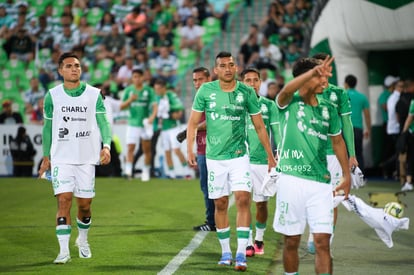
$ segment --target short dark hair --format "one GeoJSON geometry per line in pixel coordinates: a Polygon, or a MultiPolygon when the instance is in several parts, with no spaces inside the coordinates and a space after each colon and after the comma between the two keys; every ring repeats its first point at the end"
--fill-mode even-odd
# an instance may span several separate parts
{"type": "Polygon", "coordinates": [[[245,69],[244,69],[241,74],[242,79],[244,79],[244,78],[247,73],[251,73],[252,72],[257,74],[260,80],[261,78],[261,77],[260,73],[258,69],[253,67],[249,67],[245,69]]]}
{"type": "Polygon", "coordinates": [[[60,56],[58,60],[58,64],[59,68],[62,66],[63,62],[64,59],[69,58],[76,58],[79,62],[79,57],[73,52],[66,52],[64,53],[60,56]]]}
{"type": "Polygon", "coordinates": [[[154,86],[157,84],[161,86],[166,87],[167,85],[166,81],[162,78],[157,78],[154,82],[154,86]]]}
{"type": "Polygon", "coordinates": [[[193,68],[193,73],[199,73],[199,72],[203,73],[206,77],[210,77],[210,73],[208,69],[204,67],[198,67],[194,69],[193,68]]]}
{"type": "Polygon", "coordinates": [[[319,61],[317,59],[313,58],[304,57],[299,59],[294,63],[292,71],[293,76],[296,77],[312,69],[316,66],[319,65],[319,61]]]}
{"type": "Polygon", "coordinates": [[[319,60],[325,60],[327,56],[328,58],[329,54],[322,52],[320,52],[315,54],[311,57],[319,60]]]}
{"type": "Polygon", "coordinates": [[[143,70],[138,68],[134,68],[132,71],[132,74],[137,73],[141,75],[145,74],[144,73],[143,70]]]}
{"type": "Polygon", "coordinates": [[[232,57],[232,54],[230,52],[222,51],[223,52],[219,52],[216,57],[215,60],[215,64],[217,67],[217,59],[222,58],[227,58],[232,57]]]}
{"type": "Polygon", "coordinates": [[[352,89],[356,87],[357,82],[357,78],[353,75],[350,74],[345,77],[345,83],[352,89]]]}

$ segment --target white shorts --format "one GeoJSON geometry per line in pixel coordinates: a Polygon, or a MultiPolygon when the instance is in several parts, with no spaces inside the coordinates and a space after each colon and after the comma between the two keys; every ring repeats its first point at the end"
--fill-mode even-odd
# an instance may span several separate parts
{"type": "Polygon", "coordinates": [[[327,157],[328,169],[330,173],[331,179],[331,183],[333,190],[340,184],[342,178],[343,172],[342,174],[342,169],[336,155],[328,155],[327,157]]]}
{"type": "Polygon", "coordinates": [[[252,190],[253,195],[252,198],[254,202],[264,202],[269,200],[269,196],[264,196],[261,191],[264,179],[268,172],[268,166],[266,163],[265,165],[261,164],[250,164],[251,173],[251,177],[253,185],[252,190]]]}
{"type": "Polygon", "coordinates": [[[140,143],[140,139],[142,138],[144,140],[151,140],[153,134],[153,130],[146,129],[142,127],[128,126],[127,125],[126,138],[126,144],[135,144],[135,145],[140,143]]]}
{"type": "Polygon", "coordinates": [[[181,147],[181,145],[178,141],[176,137],[179,132],[180,132],[180,128],[178,127],[174,127],[174,128],[166,130],[162,130],[161,133],[161,138],[162,146],[165,151],[167,150],[171,150],[176,149],[181,147]]]}
{"type": "Polygon", "coordinates": [[[279,178],[276,199],[276,210],[273,225],[275,231],[288,236],[299,235],[303,234],[307,223],[309,224],[309,229],[311,233],[325,233],[332,234],[333,228],[333,195],[331,185],[319,182],[288,175],[282,173],[279,178]]]}
{"type": "Polygon", "coordinates": [[[73,193],[75,197],[80,198],[93,198],[95,195],[95,165],[89,164],[77,165],[63,164],[59,164],[53,165],[52,163],[51,171],[53,190],[55,195],[62,193],[69,192],[73,193]]]}
{"type": "Polygon", "coordinates": [[[233,191],[244,191],[251,192],[252,186],[250,172],[250,168],[249,159],[247,155],[234,159],[226,160],[216,160],[206,159],[208,174],[207,178],[208,184],[209,199],[215,199],[230,195],[233,191]]]}

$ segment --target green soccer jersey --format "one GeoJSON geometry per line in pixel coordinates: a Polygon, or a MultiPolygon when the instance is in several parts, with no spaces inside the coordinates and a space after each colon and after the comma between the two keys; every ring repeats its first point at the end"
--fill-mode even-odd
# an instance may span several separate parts
{"type": "Polygon", "coordinates": [[[202,85],[196,95],[192,108],[194,111],[206,113],[207,132],[206,153],[207,159],[222,160],[226,160],[240,157],[245,155],[247,151],[246,143],[247,139],[246,127],[247,121],[247,116],[261,113],[257,96],[254,89],[238,81],[233,92],[222,92],[218,81],[213,81],[202,85]]]}
{"type": "MultiPolygon", "coordinates": [[[[318,95],[319,96],[329,101],[335,106],[337,111],[340,116],[346,115],[350,115],[351,113],[351,106],[348,94],[346,90],[342,88],[335,85],[329,84],[329,86],[324,90],[322,94],[318,95]]],[[[333,155],[335,154],[333,148],[332,149],[332,144],[330,139],[328,139],[328,143],[327,152],[328,155],[333,155]]]]}
{"type": "MultiPolygon", "coordinates": [[[[414,100],[411,100],[409,108],[409,115],[410,115],[414,116],[414,100]]],[[[414,133],[414,122],[412,122],[409,127],[409,131],[412,133],[414,133]]]]}
{"type": "MultiPolygon", "coordinates": [[[[164,96],[157,96],[157,101],[159,105],[160,106],[165,106],[166,103],[166,107],[168,110],[165,111],[168,112],[168,113],[167,117],[160,116],[162,117],[157,116],[157,119],[155,123],[158,124],[158,123],[161,118],[161,130],[166,130],[171,129],[178,126],[179,124],[179,120],[178,120],[171,118],[171,114],[172,112],[181,111],[185,109],[183,104],[182,102],[175,92],[171,91],[168,90],[164,96]],[[160,102],[162,101],[166,102],[164,103],[160,102]]],[[[160,107],[158,111],[160,112],[161,107],[160,107]]]]}
{"type": "Polygon", "coordinates": [[[279,108],[279,117],[282,118],[281,123],[282,139],[279,150],[279,160],[277,168],[281,172],[298,177],[325,183],[330,183],[330,174],[327,168],[326,152],[328,139],[330,135],[337,135],[341,133],[340,119],[334,105],[322,98],[318,98],[318,106],[311,106],[304,103],[298,92],[296,92],[293,97],[289,105],[279,108]]]}
{"type": "Polygon", "coordinates": [[[151,87],[145,86],[140,90],[138,90],[133,86],[135,85],[131,85],[125,88],[123,97],[123,101],[125,101],[133,94],[137,94],[137,99],[131,103],[129,109],[128,126],[143,127],[143,120],[149,116],[152,109],[152,105],[157,102],[156,100],[156,96],[154,91],[151,87]]]}
{"type": "MultiPolygon", "coordinates": [[[[254,126],[250,118],[248,118],[248,139],[249,153],[250,163],[255,164],[267,164],[267,154],[262,144],[261,143],[254,126]]],[[[279,124],[278,114],[278,110],[274,101],[268,99],[264,97],[259,97],[259,104],[262,116],[268,135],[271,136],[271,130],[273,125],[279,124]]],[[[272,136],[277,134],[272,132],[272,136]]]]}

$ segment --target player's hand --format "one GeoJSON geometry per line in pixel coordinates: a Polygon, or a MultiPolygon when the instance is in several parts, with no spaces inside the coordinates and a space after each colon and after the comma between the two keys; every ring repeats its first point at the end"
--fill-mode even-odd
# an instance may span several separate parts
{"type": "Polygon", "coordinates": [[[187,133],[187,129],[184,130],[177,134],[176,139],[177,137],[178,142],[182,143],[186,138],[187,133]]]}
{"type": "Polygon", "coordinates": [[[349,160],[349,166],[351,170],[355,167],[358,167],[359,165],[358,161],[357,161],[356,157],[350,157],[349,160]]]}
{"type": "Polygon", "coordinates": [[[38,172],[38,178],[40,179],[43,174],[44,173],[48,170],[52,169],[51,168],[49,157],[43,157],[42,162],[40,166],[40,168],[38,172]]]}
{"type": "Polygon", "coordinates": [[[188,165],[193,168],[196,168],[197,167],[197,163],[195,155],[192,151],[189,151],[188,154],[188,165]]]}
{"type": "Polygon", "coordinates": [[[347,173],[343,178],[339,185],[335,188],[334,193],[336,195],[344,195],[344,199],[347,199],[350,192],[351,186],[351,178],[349,173],[347,173]]]}
{"type": "Polygon", "coordinates": [[[101,165],[105,165],[109,164],[111,160],[110,149],[107,147],[105,147],[101,150],[100,155],[100,163],[101,165]]]}
{"type": "Polygon", "coordinates": [[[138,95],[137,95],[133,93],[130,95],[130,100],[133,101],[137,100],[138,99],[138,95]]]}

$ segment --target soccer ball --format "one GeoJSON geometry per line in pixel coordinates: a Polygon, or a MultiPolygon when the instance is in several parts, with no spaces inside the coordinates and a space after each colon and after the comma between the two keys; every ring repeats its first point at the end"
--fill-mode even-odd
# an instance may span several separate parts
{"type": "Polygon", "coordinates": [[[402,205],[400,203],[394,202],[388,202],[384,207],[384,212],[388,214],[397,218],[401,218],[403,215],[404,210],[402,205]]]}

